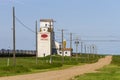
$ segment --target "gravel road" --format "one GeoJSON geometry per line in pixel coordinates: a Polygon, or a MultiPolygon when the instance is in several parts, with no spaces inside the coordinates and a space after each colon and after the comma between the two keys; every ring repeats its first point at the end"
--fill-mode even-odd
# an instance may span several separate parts
{"type": "Polygon", "coordinates": [[[112,56],[106,56],[106,57],[99,60],[98,62],[90,64],[86,64],[81,66],[77,66],[62,70],[51,71],[38,73],[31,74],[21,75],[14,76],[4,77],[0,77],[0,80],[68,80],[73,77],[77,75],[81,75],[82,74],[91,72],[95,72],[96,69],[99,69],[106,65],[110,64],[111,60],[112,60],[112,56]]]}

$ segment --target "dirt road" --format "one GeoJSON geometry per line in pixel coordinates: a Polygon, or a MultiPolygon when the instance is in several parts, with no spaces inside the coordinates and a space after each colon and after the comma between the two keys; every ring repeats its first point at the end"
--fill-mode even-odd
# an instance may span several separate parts
{"type": "Polygon", "coordinates": [[[67,80],[77,75],[83,74],[86,73],[93,72],[97,69],[101,68],[106,65],[110,64],[111,60],[112,60],[112,56],[106,56],[106,57],[101,59],[96,63],[88,64],[80,66],[77,66],[62,70],[51,71],[47,72],[38,73],[32,74],[22,75],[14,76],[4,77],[0,77],[0,80],[67,80]]]}

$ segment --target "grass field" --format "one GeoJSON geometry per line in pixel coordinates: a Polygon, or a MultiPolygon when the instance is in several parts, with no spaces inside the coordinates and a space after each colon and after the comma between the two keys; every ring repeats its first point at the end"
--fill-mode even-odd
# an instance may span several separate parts
{"type": "Polygon", "coordinates": [[[78,76],[74,77],[76,78],[71,80],[120,80],[120,56],[113,56],[113,57],[112,61],[110,65],[106,66],[103,68],[97,71],[99,72],[95,73],[89,73],[82,75],[78,76]]]}
{"type": "Polygon", "coordinates": [[[71,57],[73,58],[68,57],[64,57],[64,63],[62,63],[62,57],[57,55],[54,56],[52,56],[52,61],[51,65],[49,62],[50,58],[50,56],[45,57],[41,58],[38,58],[38,64],[36,64],[36,60],[35,57],[16,57],[16,66],[13,66],[13,59],[11,56],[9,59],[9,66],[8,63],[8,59],[7,57],[5,58],[6,57],[2,58],[1,56],[0,61],[0,76],[8,76],[20,74],[24,74],[38,72],[43,71],[52,70],[56,68],[60,68],[65,66],[66,67],[70,66],[83,64],[86,63],[90,63],[95,62],[101,57],[98,55],[94,55],[97,57],[93,57],[93,55],[89,55],[89,57],[86,55],[80,55],[77,60],[76,62],[76,57],[71,57]]]}

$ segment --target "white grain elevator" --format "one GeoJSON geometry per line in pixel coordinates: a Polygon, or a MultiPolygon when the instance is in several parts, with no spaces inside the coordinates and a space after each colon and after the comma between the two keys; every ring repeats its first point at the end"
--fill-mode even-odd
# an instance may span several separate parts
{"type": "Polygon", "coordinates": [[[37,44],[38,44],[37,48],[38,46],[38,52],[37,50],[38,54],[37,56],[39,57],[43,57],[48,55],[52,55],[52,53],[56,53],[55,46],[54,30],[54,25],[53,27],[54,23],[53,19],[41,19],[40,22],[40,29],[37,36],[38,38],[37,42],[38,40],[37,44]]]}

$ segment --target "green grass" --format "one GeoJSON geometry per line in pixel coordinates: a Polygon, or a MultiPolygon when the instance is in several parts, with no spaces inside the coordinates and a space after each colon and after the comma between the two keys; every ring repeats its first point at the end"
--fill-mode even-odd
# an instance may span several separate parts
{"type": "Polygon", "coordinates": [[[120,55],[117,55],[113,56],[111,64],[117,65],[120,66],[120,55]]]}
{"type": "Polygon", "coordinates": [[[104,68],[99,71],[101,72],[95,73],[88,73],[80,76],[76,76],[74,80],[120,80],[120,67],[113,65],[115,66],[111,65],[108,65],[110,66],[107,66],[104,68]]]}
{"type": "Polygon", "coordinates": [[[113,57],[112,61],[110,65],[106,66],[103,68],[97,71],[99,72],[95,73],[89,73],[82,75],[78,76],[74,77],[76,78],[72,80],[120,80],[120,56],[113,56],[113,57]]]}
{"type": "Polygon", "coordinates": [[[62,63],[62,57],[57,55],[53,55],[55,56],[52,56],[52,61],[51,65],[49,62],[50,58],[50,56],[45,57],[41,58],[38,58],[38,64],[36,64],[36,58],[34,57],[16,57],[16,66],[13,66],[13,59],[11,56],[10,60],[10,64],[11,65],[7,66],[7,62],[8,58],[0,58],[0,76],[8,76],[22,74],[32,73],[36,72],[47,71],[51,70],[62,69],[72,66],[81,64],[95,62],[100,58],[98,55],[99,58],[89,58],[90,61],[88,61],[87,57],[83,56],[79,56],[77,62],[76,59],[77,58],[73,57],[70,59],[70,57],[64,57],[64,63],[62,63]]]}

